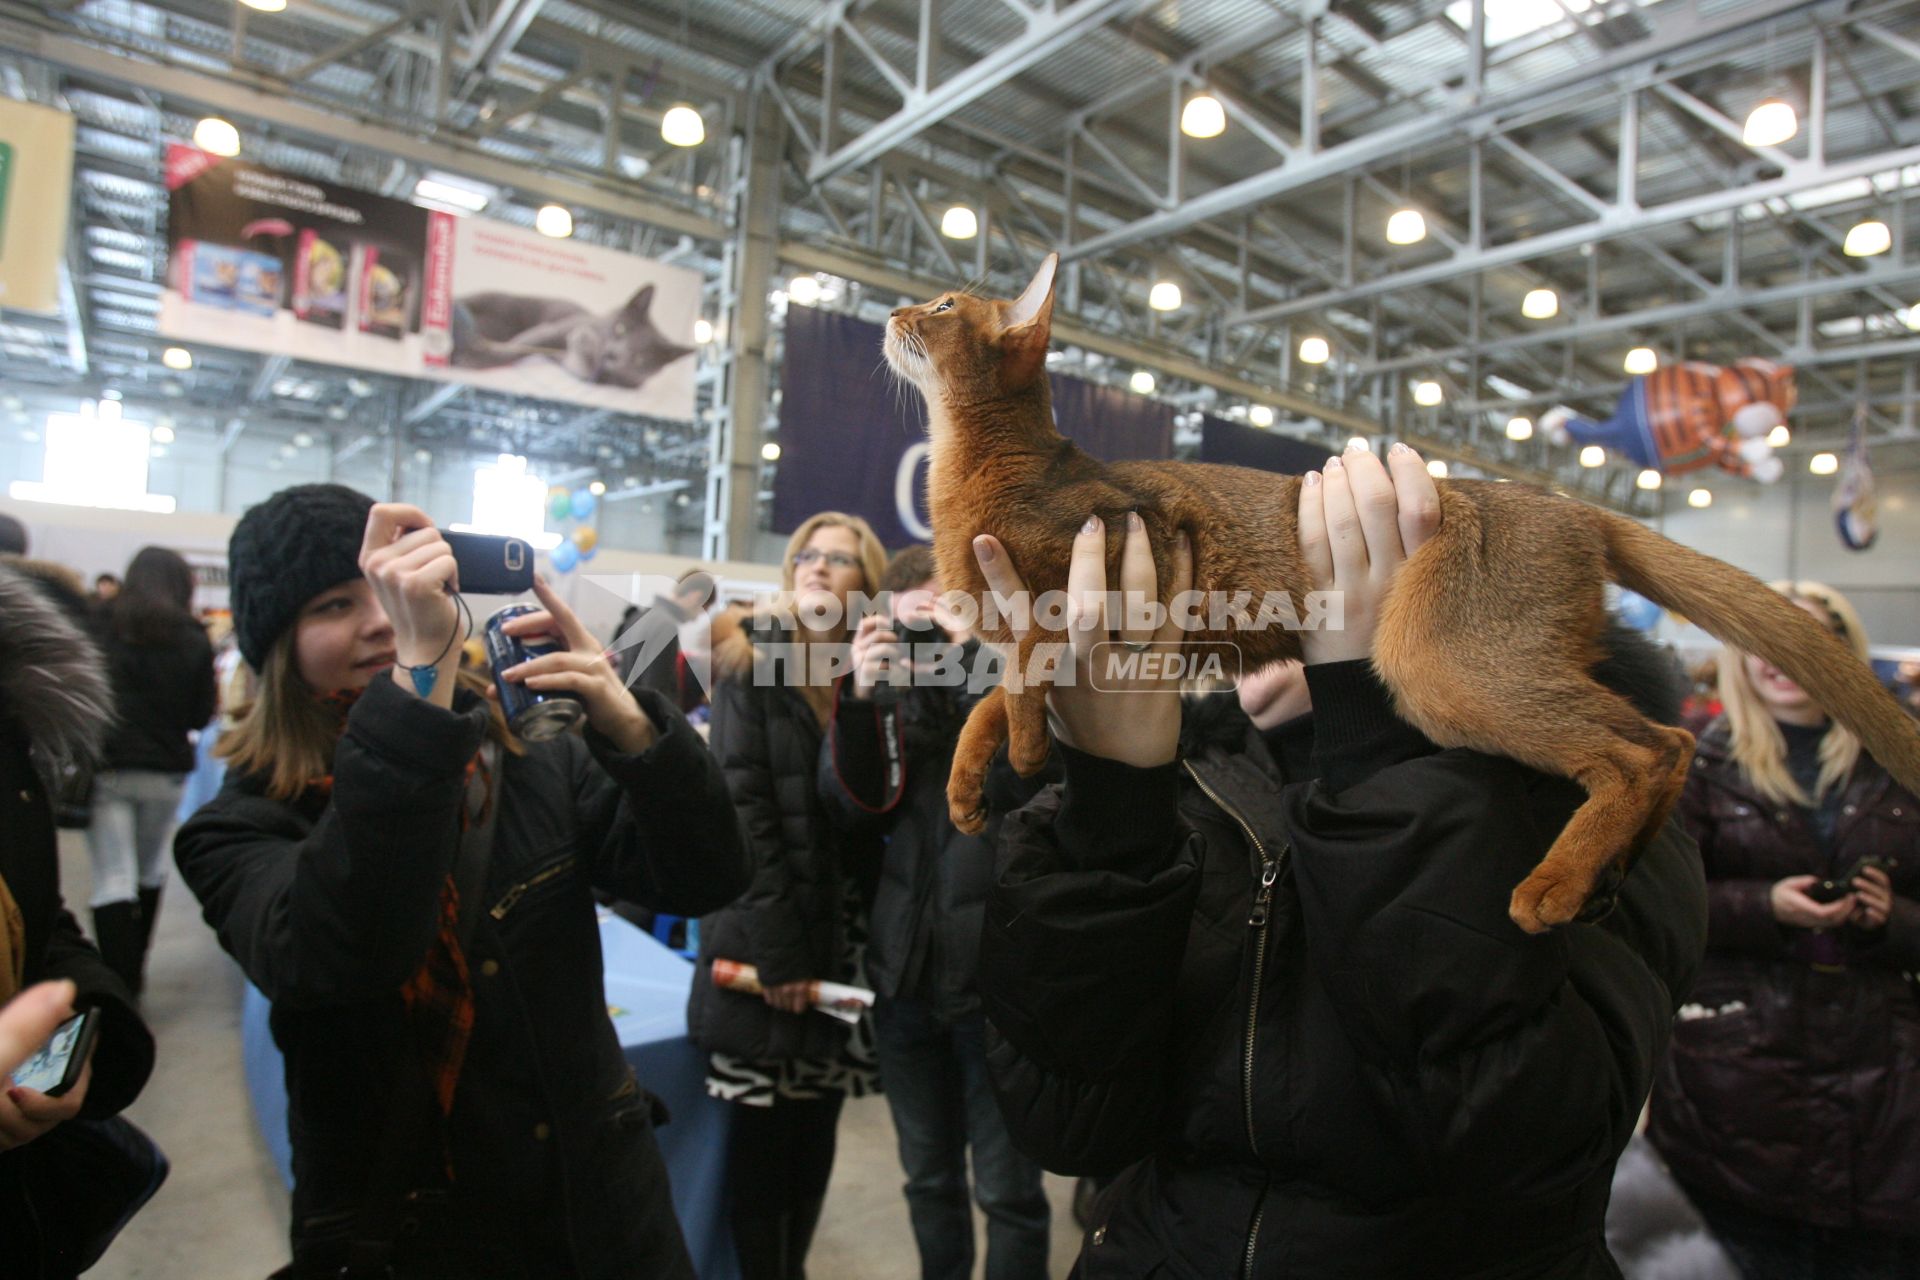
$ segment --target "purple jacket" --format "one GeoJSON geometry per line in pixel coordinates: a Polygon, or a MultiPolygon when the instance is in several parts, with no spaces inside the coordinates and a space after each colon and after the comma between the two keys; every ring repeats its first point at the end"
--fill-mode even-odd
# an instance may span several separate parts
{"type": "Polygon", "coordinates": [[[1803,810],[1761,799],[1730,758],[1727,723],[1719,719],[1703,734],[1679,813],[1705,859],[1709,908],[1709,950],[1654,1087],[1650,1137],[1688,1192],[1805,1223],[1920,1234],[1920,1002],[1912,973],[1920,968],[1920,803],[1864,755],[1843,792],[1831,850],[1823,855],[1803,810]],[[1886,929],[1870,932],[1844,926],[1827,942],[1775,920],[1768,901],[1771,884],[1794,874],[1837,875],[1868,853],[1893,861],[1894,909],[1886,929]]]}

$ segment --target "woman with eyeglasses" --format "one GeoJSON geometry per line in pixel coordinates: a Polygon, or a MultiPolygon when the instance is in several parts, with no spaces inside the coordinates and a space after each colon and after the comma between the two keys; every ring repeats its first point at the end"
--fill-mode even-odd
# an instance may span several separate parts
{"type": "MultiPolygon", "coordinates": [[[[1920,967],[1920,801],[1903,789],[1803,690],[1763,658],[1728,650],[1718,664],[1723,714],[1703,732],[1679,812],[1701,850],[1708,882],[1709,949],[1654,1088],[1650,1137],[1747,1278],[1920,1276],[1920,1008],[1913,975],[1920,967]]],[[[1772,585],[1835,631],[1865,662],[1869,647],[1857,615],[1845,597],[1822,584],[1800,581],[1772,585]]]]}
{"type": "Polygon", "coordinates": [[[878,870],[878,846],[871,836],[857,840],[831,827],[816,781],[837,673],[844,669],[859,599],[877,591],[886,553],[870,527],[860,517],[823,511],[804,521],[787,542],[782,593],[758,617],[731,610],[714,623],[711,747],[723,766],[754,862],[752,887],[737,901],[701,922],[699,963],[689,1009],[690,1035],[711,1057],[708,1092],[733,1103],[728,1172],[732,1232],[744,1280],[798,1280],[822,1207],[833,1163],[838,1118],[844,1099],[878,1090],[870,1020],[850,1027],[809,1007],[808,986],[819,979],[867,985],[861,973],[867,918],[878,870]],[[756,965],[764,995],[715,989],[710,976],[715,958],[756,965]]]}

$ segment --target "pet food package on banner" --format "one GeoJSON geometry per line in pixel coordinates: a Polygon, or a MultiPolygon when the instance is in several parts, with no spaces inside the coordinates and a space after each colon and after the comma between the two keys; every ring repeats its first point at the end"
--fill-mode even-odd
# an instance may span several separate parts
{"type": "Polygon", "coordinates": [[[176,256],[176,281],[181,293],[195,303],[262,316],[272,316],[280,306],[283,280],[282,265],[278,257],[245,249],[199,241],[183,242],[176,256]]]}
{"type": "Polygon", "coordinates": [[[404,253],[363,244],[358,250],[360,259],[358,323],[359,331],[397,340],[409,331],[411,306],[417,286],[415,266],[404,253]]]}
{"type": "Polygon", "coordinates": [[[293,310],[297,318],[305,322],[337,330],[347,327],[349,308],[349,259],[339,246],[312,229],[302,229],[297,242],[293,310]]]}
{"type": "MultiPolygon", "coordinates": [[[[808,990],[809,999],[814,1009],[849,1024],[856,1023],[863,1014],[870,1010],[875,1000],[874,991],[845,984],[817,980],[809,983],[808,990]]],[[[712,982],[719,988],[747,995],[761,995],[764,990],[759,980],[756,965],[717,958],[713,961],[712,982]]]]}

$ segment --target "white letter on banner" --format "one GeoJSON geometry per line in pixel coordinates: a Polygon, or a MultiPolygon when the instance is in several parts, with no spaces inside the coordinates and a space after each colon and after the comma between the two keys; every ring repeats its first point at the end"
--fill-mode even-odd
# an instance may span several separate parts
{"type": "Polygon", "coordinates": [[[932,529],[919,518],[916,507],[916,488],[914,482],[920,462],[930,451],[930,442],[922,441],[909,447],[902,456],[896,473],[894,494],[897,517],[903,529],[913,538],[924,541],[932,539],[932,529]]]}

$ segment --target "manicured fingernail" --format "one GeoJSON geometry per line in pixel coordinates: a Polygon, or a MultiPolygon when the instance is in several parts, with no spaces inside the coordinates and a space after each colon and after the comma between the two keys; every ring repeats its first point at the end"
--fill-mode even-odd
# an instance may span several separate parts
{"type": "Polygon", "coordinates": [[[995,558],[995,554],[992,542],[986,536],[976,537],[973,543],[977,558],[984,562],[990,562],[995,558]]]}
{"type": "Polygon", "coordinates": [[[1412,452],[1411,448],[1404,442],[1395,442],[1391,447],[1390,452],[1396,455],[1404,455],[1412,452]]]}
{"type": "Polygon", "coordinates": [[[1326,465],[1326,469],[1330,471],[1343,469],[1343,462],[1340,457],[1336,456],[1328,459],[1326,465]]]}
{"type": "Polygon", "coordinates": [[[1139,530],[1143,528],[1143,523],[1138,511],[1129,511],[1127,518],[1127,526],[1129,530],[1139,530]]]}
{"type": "Polygon", "coordinates": [[[1313,487],[1318,486],[1321,482],[1321,474],[1317,471],[1308,471],[1303,478],[1303,483],[1309,487],[1313,487]]]}
{"type": "Polygon", "coordinates": [[[1081,532],[1089,534],[1098,531],[1101,525],[1101,521],[1097,514],[1090,514],[1086,521],[1082,527],[1081,532]]]}

